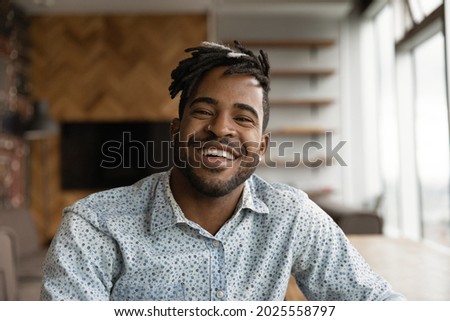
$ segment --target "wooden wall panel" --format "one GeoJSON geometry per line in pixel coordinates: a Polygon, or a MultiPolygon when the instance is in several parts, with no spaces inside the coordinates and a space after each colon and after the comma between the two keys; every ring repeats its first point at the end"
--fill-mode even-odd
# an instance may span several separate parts
{"type": "Polygon", "coordinates": [[[31,58],[32,65],[31,78],[33,96],[46,99],[51,103],[52,113],[59,120],[112,120],[170,119],[176,115],[177,102],[170,99],[167,89],[170,83],[170,72],[183,56],[183,50],[187,47],[196,45],[206,38],[206,16],[177,16],[46,16],[33,18],[31,25],[31,39],[32,43],[31,58]]]}
{"type": "MultiPolygon", "coordinates": [[[[207,37],[206,15],[131,15],[129,16],[40,16],[32,17],[30,27],[31,90],[33,98],[48,100],[50,107],[50,112],[57,121],[112,121],[135,120],[169,120],[177,115],[178,100],[171,100],[168,91],[171,71],[185,55],[184,48],[197,45],[207,37]]],[[[66,192],[60,189],[59,156],[59,137],[53,137],[48,142],[47,150],[49,151],[47,162],[49,166],[48,188],[50,192],[50,222],[44,222],[46,216],[42,198],[43,167],[42,146],[35,142],[32,163],[31,205],[35,215],[41,219],[39,226],[43,232],[45,226],[50,226],[50,230],[41,234],[44,242],[52,236],[60,222],[62,209],[82,197],[94,191],[76,191],[66,192]]]]}

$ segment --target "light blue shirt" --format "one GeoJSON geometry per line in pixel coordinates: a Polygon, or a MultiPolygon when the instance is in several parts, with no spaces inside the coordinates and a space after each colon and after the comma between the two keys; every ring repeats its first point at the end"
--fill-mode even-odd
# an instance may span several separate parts
{"type": "Polygon", "coordinates": [[[301,191],[286,185],[269,183],[254,175],[246,183],[236,214],[213,236],[197,224],[187,219],[173,197],[169,184],[170,171],[148,177],[131,186],[118,188],[94,194],[65,209],[61,225],[49,249],[44,266],[44,275],[41,296],[43,300],[253,300],[284,300],[290,274],[294,276],[301,290],[309,300],[394,300],[403,298],[391,290],[390,285],[371,270],[330,217],[326,214],[301,191]]]}

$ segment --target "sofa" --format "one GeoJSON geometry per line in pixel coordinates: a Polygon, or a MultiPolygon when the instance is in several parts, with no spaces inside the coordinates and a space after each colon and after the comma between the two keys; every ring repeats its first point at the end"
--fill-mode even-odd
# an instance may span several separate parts
{"type": "Polygon", "coordinates": [[[34,220],[28,209],[0,209],[0,300],[23,300],[28,301],[39,300],[39,296],[42,277],[42,265],[46,252],[47,248],[41,244],[34,220]]]}
{"type": "Polygon", "coordinates": [[[377,208],[371,209],[357,208],[345,206],[344,205],[328,201],[316,200],[317,205],[323,209],[336,223],[343,231],[346,235],[359,234],[383,234],[383,219],[378,213],[377,208]]]}

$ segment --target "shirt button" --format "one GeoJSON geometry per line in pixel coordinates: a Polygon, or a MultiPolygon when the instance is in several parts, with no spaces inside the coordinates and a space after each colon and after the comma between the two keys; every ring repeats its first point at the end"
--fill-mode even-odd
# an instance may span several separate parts
{"type": "Polygon", "coordinates": [[[213,244],[215,247],[219,247],[220,245],[220,241],[216,240],[213,240],[213,244]]]}
{"type": "Polygon", "coordinates": [[[225,293],[224,292],[219,290],[219,291],[216,292],[216,297],[219,298],[219,299],[224,297],[225,293]]]}

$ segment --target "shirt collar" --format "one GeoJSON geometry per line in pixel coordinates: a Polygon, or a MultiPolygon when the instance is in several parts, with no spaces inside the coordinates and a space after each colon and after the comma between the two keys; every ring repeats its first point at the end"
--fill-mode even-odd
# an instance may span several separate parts
{"type": "Polygon", "coordinates": [[[256,213],[265,214],[269,214],[269,209],[265,203],[260,199],[256,196],[255,189],[255,185],[253,181],[253,176],[246,181],[243,192],[241,200],[240,205],[238,205],[238,210],[248,209],[256,213]]]}
{"type": "MultiPolygon", "coordinates": [[[[175,200],[170,187],[170,178],[172,169],[162,174],[155,190],[154,199],[150,208],[150,213],[149,213],[151,221],[150,226],[150,233],[154,233],[158,231],[169,227],[179,223],[184,223],[190,225],[195,224],[187,219],[178,204],[175,200]]],[[[256,197],[254,185],[252,178],[250,178],[245,183],[242,196],[237,208],[236,213],[240,212],[245,209],[247,209],[254,213],[267,214],[269,210],[266,204],[260,199],[256,197]]]]}
{"type": "Polygon", "coordinates": [[[170,186],[170,180],[171,170],[163,173],[159,180],[155,189],[154,199],[150,201],[151,205],[149,208],[149,214],[151,222],[150,225],[150,233],[154,233],[158,231],[169,227],[178,223],[186,223],[188,222],[174,198],[170,186]]]}

